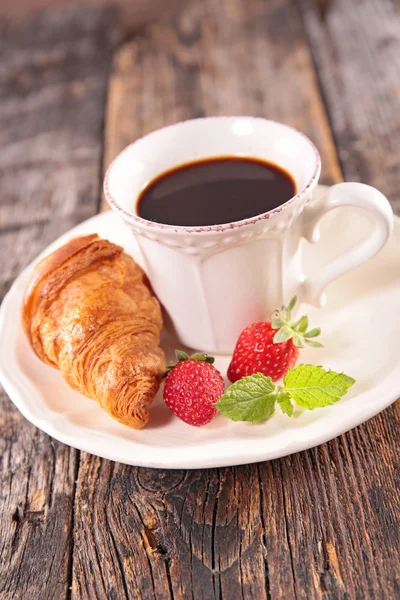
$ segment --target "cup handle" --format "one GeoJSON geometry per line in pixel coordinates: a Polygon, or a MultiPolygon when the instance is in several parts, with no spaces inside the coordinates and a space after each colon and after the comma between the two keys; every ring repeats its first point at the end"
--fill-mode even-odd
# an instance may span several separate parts
{"type": "Polygon", "coordinates": [[[363,208],[375,217],[375,227],[373,233],[350,249],[346,251],[320,270],[316,275],[308,278],[302,283],[301,294],[302,300],[318,307],[324,305],[326,301],[324,291],[327,285],[344,273],[354,268],[373,257],[381,250],[388,240],[393,229],[394,221],[392,208],[386,197],[376,189],[370,186],[359,183],[346,183],[337,184],[328,189],[326,193],[318,200],[306,206],[303,214],[304,218],[303,237],[313,244],[319,240],[320,234],[318,225],[322,217],[331,210],[345,206],[353,206],[363,208]]]}

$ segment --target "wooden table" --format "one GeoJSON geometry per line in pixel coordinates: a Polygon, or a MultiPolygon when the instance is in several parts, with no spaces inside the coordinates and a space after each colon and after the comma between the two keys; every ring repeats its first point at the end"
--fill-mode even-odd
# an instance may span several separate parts
{"type": "MultiPolygon", "coordinates": [[[[17,25],[3,23],[0,29],[0,257],[0,298],[5,294],[16,276],[49,242],[72,226],[96,213],[102,205],[101,184],[104,169],[121,148],[146,132],[175,121],[206,115],[249,114],[287,122],[306,132],[322,152],[324,184],[344,179],[365,181],[381,189],[400,212],[400,10],[393,0],[201,0],[192,2],[180,16],[151,25],[128,42],[120,43],[118,15],[108,8],[70,8],[48,12],[17,25]]],[[[292,599],[381,599],[400,598],[400,521],[399,402],[355,430],[317,448],[279,460],[245,466],[198,471],[159,471],[116,464],[60,444],[25,421],[4,393],[0,395],[0,600],[120,599],[292,599]]]]}

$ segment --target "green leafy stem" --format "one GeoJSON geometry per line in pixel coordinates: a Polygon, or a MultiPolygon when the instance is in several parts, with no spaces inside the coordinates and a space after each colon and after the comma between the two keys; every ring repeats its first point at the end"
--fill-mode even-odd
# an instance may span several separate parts
{"type": "Polygon", "coordinates": [[[289,370],[283,381],[283,386],[278,386],[274,384],[271,378],[259,373],[241,379],[230,386],[215,406],[220,413],[234,421],[243,421],[258,422],[267,420],[275,411],[276,403],[280,406],[282,412],[289,416],[293,415],[293,402],[305,409],[312,410],[330,405],[341,399],[355,382],[354,379],[344,374],[325,370],[322,366],[306,365],[299,365],[295,368],[289,370]]]}

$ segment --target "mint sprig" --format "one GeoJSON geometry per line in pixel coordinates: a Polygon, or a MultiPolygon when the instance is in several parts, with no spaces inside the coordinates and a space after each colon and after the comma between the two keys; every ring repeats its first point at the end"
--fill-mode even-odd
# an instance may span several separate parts
{"type": "Polygon", "coordinates": [[[283,381],[283,386],[278,386],[274,384],[271,378],[258,373],[241,379],[230,386],[215,406],[220,413],[234,421],[243,421],[258,422],[267,420],[275,411],[276,401],[284,414],[291,416],[293,412],[293,402],[306,409],[312,410],[330,405],[341,399],[355,382],[354,379],[342,373],[327,371],[320,366],[308,365],[300,365],[295,368],[289,370],[283,381]]]}

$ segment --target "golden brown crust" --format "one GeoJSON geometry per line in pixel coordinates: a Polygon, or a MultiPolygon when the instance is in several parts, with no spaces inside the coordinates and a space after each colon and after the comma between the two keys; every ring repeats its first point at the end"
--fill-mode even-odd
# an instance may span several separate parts
{"type": "Polygon", "coordinates": [[[148,420],[148,407],[159,387],[159,377],[164,368],[164,355],[158,344],[162,321],[159,303],[150,291],[144,272],[120,247],[95,235],[91,235],[73,239],[44,259],[35,267],[25,293],[22,311],[23,324],[33,349],[42,361],[61,370],[63,376],[69,385],[83,394],[97,400],[106,411],[122,423],[135,428],[141,428],[148,420]]]}
{"type": "MultiPolygon", "coordinates": [[[[91,245],[94,251],[94,257],[96,257],[96,251],[99,241],[106,242],[110,249],[110,255],[120,254],[124,251],[122,248],[105,240],[101,240],[97,234],[90,234],[92,235],[83,236],[72,239],[49,255],[45,257],[36,265],[28,283],[23,299],[22,312],[22,317],[24,328],[31,341],[30,332],[30,321],[31,315],[35,308],[36,303],[40,300],[41,295],[45,292],[46,278],[55,270],[61,267],[61,265],[91,245]]],[[[97,259],[101,258],[97,255],[97,259]]]]}

